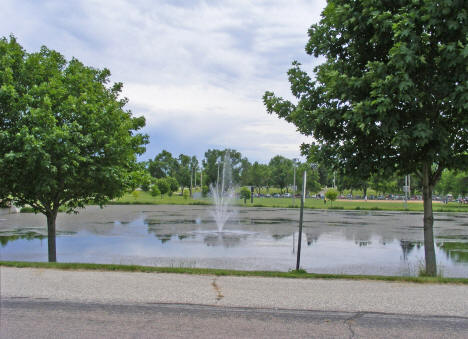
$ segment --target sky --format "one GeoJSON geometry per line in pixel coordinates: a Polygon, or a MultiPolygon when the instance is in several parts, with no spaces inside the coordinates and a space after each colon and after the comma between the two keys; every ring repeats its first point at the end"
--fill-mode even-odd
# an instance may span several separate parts
{"type": "Polygon", "coordinates": [[[143,116],[147,119],[144,131],[151,139],[141,160],[153,158],[164,149],[176,156],[180,154],[195,155],[201,160],[206,150],[230,148],[239,151],[251,161],[268,162],[275,154],[291,158],[300,157],[300,144],[312,140],[297,133],[295,126],[267,113],[261,98],[266,90],[288,99],[292,99],[286,74],[293,60],[302,62],[304,70],[311,71],[321,61],[305,53],[308,28],[318,21],[326,0],[219,0],[192,1],[188,0],[82,0],[2,0],[0,14],[0,36],[15,35],[21,45],[29,52],[37,52],[42,45],[58,51],[68,59],[75,57],[88,66],[111,69],[111,81],[124,83],[123,95],[129,99],[128,108],[137,116],[143,116]]]}

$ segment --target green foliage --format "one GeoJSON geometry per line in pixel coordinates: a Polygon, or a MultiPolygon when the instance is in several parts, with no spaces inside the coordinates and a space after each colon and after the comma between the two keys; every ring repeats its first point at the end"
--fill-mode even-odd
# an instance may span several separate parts
{"type": "Polygon", "coordinates": [[[246,187],[242,187],[240,191],[240,198],[244,200],[244,204],[245,204],[247,200],[251,198],[251,194],[250,189],[246,187]]]}
{"type": "Polygon", "coordinates": [[[224,156],[228,150],[230,155],[230,160],[232,168],[232,178],[233,182],[240,182],[240,176],[242,161],[241,153],[235,150],[231,149],[220,150],[216,149],[210,149],[205,152],[205,157],[202,162],[204,170],[204,175],[203,180],[206,185],[212,184],[216,182],[218,175],[218,165],[221,172],[223,167],[224,161],[224,156]]]}
{"type": "Polygon", "coordinates": [[[164,179],[166,179],[170,186],[170,192],[168,193],[172,194],[174,192],[178,191],[179,187],[179,184],[176,178],[172,177],[168,177],[164,179]]]}
{"type": "Polygon", "coordinates": [[[43,46],[38,53],[26,53],[13,37],[0,39],[0,189],[11,194],[20,205],[28,204],[36,211],[54,217],[60,206],[65,205],[71,212],[89,202],[100,204],[132,190],[140,184],[141,169],[136,160],[136,156],[143,153],[147,137],[136,132],[146,124],[144,118],[134,118],[125,107],[128,99],[120,98],[122,83],[109,84],[110,70],[87,67],[76,59],[68,61],[59,53],[43,46]]]}
{"type": "Polygon", "coordinates": [[[464,197],[468,192],[468,172],[459,172],[447,170],[442,173],[440,182],[437,185],[435,189],[437,191],[444,195],[451,193],[456,199],[459,195],[464,197]]]}
{"type": "Polygon", "coordinates": [[[190,194],[191,193],[187,190],[185,190],[183,194],[183,198],[186,200],[189,198],[190,194]]]}
{"type": "Polygon", "coordinates": [[[323,55],[327,60],[315,68],[315,81],[302,70],[296,61],[288,73],[293,95],[299,100],[297,105],[276,96],[270,92],[265,93],[264,100],[267,110],[295,124],[301,133],[313,136],[316,141],[310,145],[303,145],[303,151],[310,156],[319,159],[333,159],[336,167],[346,167],[350,173],[362,172],[371,173],[383,168],[389,172],[398,170],[404,173],[422,172],[422,163],[436,165],[430,176],[430,184],[434,185],[444,168],[466,168],[468,161],[468,113],[468,51],[468,37],[467,10],[463,1],[389,2],[374,1],[370,2],[338,0],[329,2],[322,15],[322,20],[309,29],[309,41],[306,47],[307,53],[316,56],[323,55]]]}
{"type": "Polygon", "coordinates": [[[326,191],[325,195],[326,199],[328,199],[333,205],[333,202],[337,199],[338,193],[338,191],[334,189],[330,189],[326,191]]]}
{"type": "Polygon", "coordinates": [[[269,163],[269,167],[271,172],[271,179],[272,183],[276,185],[281,189],[281,193],[284,188],[293,181],[291,180],[293,173],[293,164],[292,160],[291,160],[279,155],[277,155],[271,159],[269,163]]]}
{"type": "Polygon", "coordinates": [[[154,184],[155,185],[152,185],[150,189],[151,195],[151,196],[155,197],[161,195],[162,198],[161,191],[159,189],[158,185],[154,184]]]}
{"type": "Polygon", "coordinates": [[[176,171],[176,166],[177,160],[173,158],[172,154],[164,149],[162,152],[157,155],[154,160],[148,160],[148,170],[152,177],[157,178],[163,178],[167,176],[174,176],[176,171]]]}
{"type": "Polygon", "coordinates": [[[161,195],[161,196],[170,192],[170,184],[166,178],[160,178],[155,180],[155,186],[157,186],[161,195]]]}
{"type": "Polygon", "coordinates": [[[254,162],[248,170],[248,183],[253,186],[257,188],[257,193],[260,193],[260,189],[265,186],[269,186],[271,179],[271,171],[269,166],[264,164],[259,164],[258,162],[254,162]]]}
{"type": "Polygon", "coordinates": [[[444,169],[466,169],[468,164],[468,11],[464,1],[366,1],[330,0],[322,13],[322,21],[311,26],[306,51],[310,55],[325,57],[325,62],[314,68],[314,77],[309,76],[296,61],[288,72],[292,93],[297,100],[297,104],[275,96],[273,92],[266,92],[263,98],[267,111],[295,124],[301,133],[313,137],[311,145],[302,145],[302,150],[310,159],[320,163],[330,161],[335,169],[343,169],[350,176],[355,175],[366,181],[372,173],[417,173],[421,179],[425,209],[424,225],[426,270],[430,274],[436,274],[436,264],[432,229],[433,223],[431,198],[433,189],[444,169]]]}
{"type": "Polygon", "coordinates": [[[316,193],[320,191],[321,187],[319,182],[320,178],[317,169],[313,169],[309,163],[305,163],[299,165],[296,170],[296,184],[299,192],[303,186],[303,174],[305,170],[307,173],[306,183],[307,183],[306,191],[309,192],[316,193]]]}

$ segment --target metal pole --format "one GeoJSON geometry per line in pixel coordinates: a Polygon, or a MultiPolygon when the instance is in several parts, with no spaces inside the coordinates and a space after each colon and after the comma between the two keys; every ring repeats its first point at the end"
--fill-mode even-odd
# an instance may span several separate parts
{"type": "Polygon", "coordinates": [[[408,187],[409,199],[411,199],[411,182],[410,175],[408,175],[408,187]]]}
{"type": "Polygon", "coordinates": [[[404,206],[405,204],[405,209],[407,209],[407,203],[408,187],[408,177],[406,174],[405,179],[405,202],[404,206]]]}
{"type": "Polygon", "coordinates": [[[306,182],[307,176],[306,171],[304,171],[303,178],[303,190],[301,198],[300,216],[299,225],[298,245],[297,248],[297,256],[296,271],[299,270],[300,266],[301,243],[302,239],[302,235],[303,217],[304,202],[306,191],[306,182]]]}
{"type": "Polygon", "coordinates": [[[294,168],[293,185],[293,191],[292,202],[294,208],[295,205],[295,201],[296,185],[296,165],[294,162],[294,168]]]}

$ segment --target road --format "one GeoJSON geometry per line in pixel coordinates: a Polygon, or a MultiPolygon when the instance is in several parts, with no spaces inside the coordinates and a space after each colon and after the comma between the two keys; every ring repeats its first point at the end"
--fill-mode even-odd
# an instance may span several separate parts
{"type": "Polygon", "coordinates": [[[449,285],[394,283],[373,281],[284,279],[270,278],[200,276],[196,275],[26,269],[0,267],[1,281],[0,338],[57,338],[178,337],[243,337],[270,338],[301,337],[376,338],[381,337],[468,338],[468,285],[449,285]]]}

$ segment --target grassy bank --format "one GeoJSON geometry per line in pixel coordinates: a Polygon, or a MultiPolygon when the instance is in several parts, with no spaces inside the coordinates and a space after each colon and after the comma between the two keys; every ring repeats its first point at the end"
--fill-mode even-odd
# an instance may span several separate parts
{"type": "Polygon", "coordinates": [[[37,262],[22,262],[0,261],[0,266],[6,267],[27,268],[61,269],[64,270],[85,270],[108,271],[133,272],[158,273],[167,273],[190,274],[204,275],[227,276],[258,277],[295,278],[308,279],[336,279],[369,280],[420,283],[455,284],[464,284],[468,285],[468,278],[421,277],[397,276],[359,275],[329,274],[319,274],[293,271],[289,272],[267,271],[246,271],[219,269],[199,268],[149,267],[151,266],[126,265],[97,264],[79,263],[59,263],[37,262]]]}
{"type": "MultiPolygon", "coordinates": [[[[371,210],[394,211],[406,211],[423,212],[423,207],[422,201],[409,201],[405,210],[404,201],[356,200],[342,200],[331,203],[324,204],[323,200],[317,199],[306,199],[305,203],[305,207],[311,209],[332,209],[355,210],[371,210]]],[[[208,199],[185,199],[181,196],[176,195],[160,197],[153,197],[148,192],[138,191],[138,194],[127,194],[120,198],[109,203],[112,204],[162,204],[185,205],[210,205],[212,202],[208,199]]],[[[247,202],[244,206],[243,200],[237,200],[236,204],[240,206],[254,207],[287,208],[298,208],[300,204],[300,199],[295,199],[294,206],[291,198],[254,198],[254,203],[247,202]]],[[[464,212],[468,213],[468,205],[462,205],[455,203],[443,204],[439,202],[434,202],[433,205],[434,212],[464,212]]]]}

